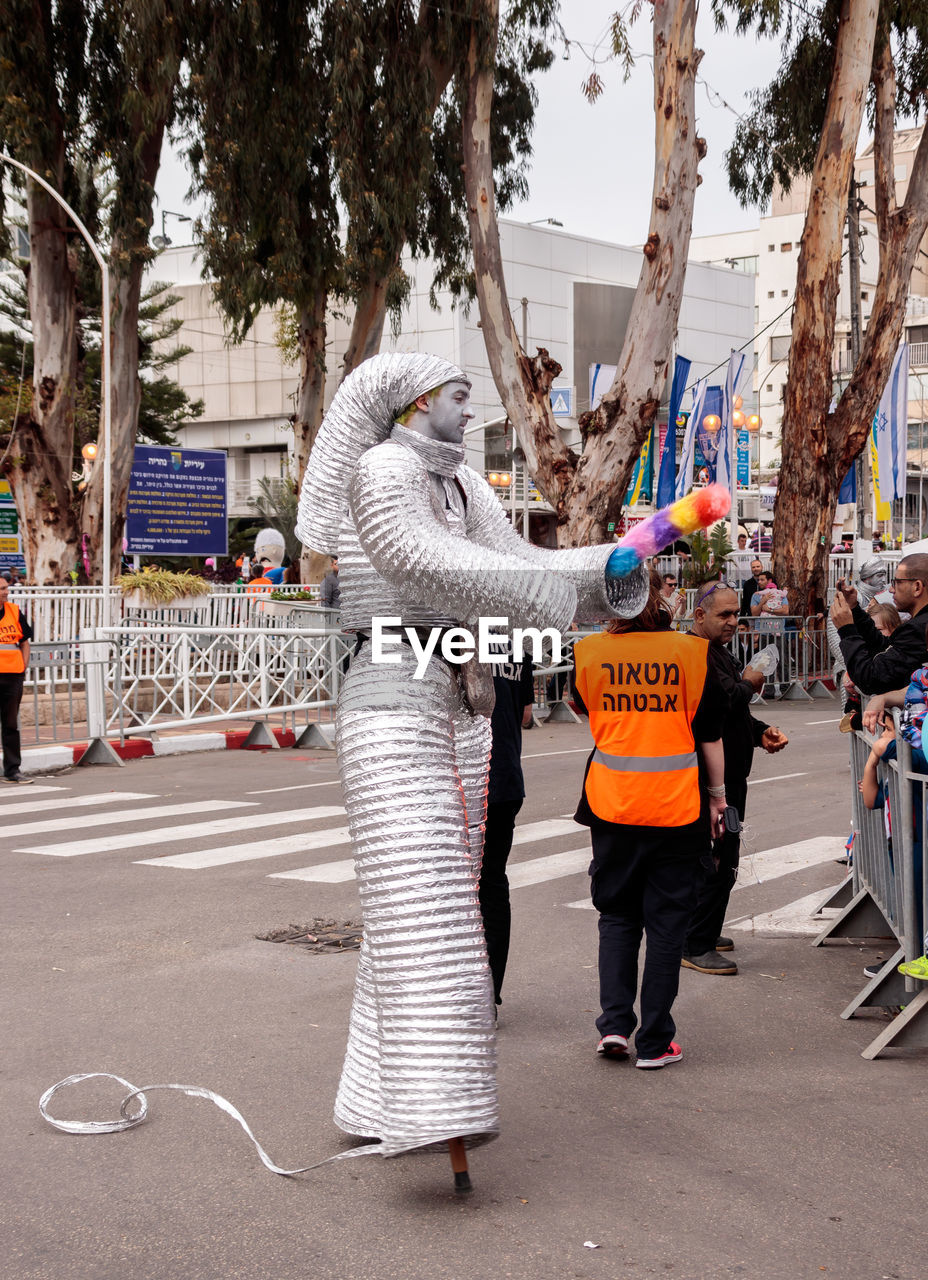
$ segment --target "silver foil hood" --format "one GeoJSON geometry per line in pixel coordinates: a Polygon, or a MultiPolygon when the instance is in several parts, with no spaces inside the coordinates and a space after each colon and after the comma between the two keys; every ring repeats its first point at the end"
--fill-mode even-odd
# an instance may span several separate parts
{"type": "Polygon", "coordinates": [[[341,527],[348,510],[348,488],[358,460],[367,449],[387,439],[397,416],[420,395],[453,380],[471,384],[460,368],[439,357],[425,354],[389,353],[375,356],[358,366],[341,384],[319,429],[304,476],[295,531],[304,545],[323,553],[338,554],[341,527]]]}

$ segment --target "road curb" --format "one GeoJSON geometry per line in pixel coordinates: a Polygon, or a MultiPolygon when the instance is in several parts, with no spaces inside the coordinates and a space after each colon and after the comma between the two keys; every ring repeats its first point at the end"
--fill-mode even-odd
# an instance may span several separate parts
{"type": "MultiPolygon", "coordinates": [[[[271,747],[247,743],[249,730],[235,730],[154,738],[134,738],[121,743],[112,740],[109,745],[121,760],[126,760],[218,750],[273,750],[271,747]]],[[[25,774],[41,773],[70,766],[79,763],[89,744],[85,742],[26,749],[22,753],[21,771],[25,774]]],[[[295,746],[296,736],[291,729],[269,729],[281,749],[295,746]]]]}

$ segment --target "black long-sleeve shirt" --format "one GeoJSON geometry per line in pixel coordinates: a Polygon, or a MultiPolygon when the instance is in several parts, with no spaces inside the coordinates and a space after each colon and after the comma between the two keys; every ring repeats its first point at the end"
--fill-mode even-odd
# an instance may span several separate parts
{"type": "Polygon", "coordinates": [[[709,661],[715,682],[727,699],[728,709],[723,721],[722,736],[725,760],[724,775],[727,795],[730,802],[742,807],[747,779],[751,771],[754,748],[760,744],[763,733],[769,726],[752,715],[750,705],[755,691],[750,684],[742,679],[740,668],[730,651],[720,644],[709,643],[709,661]]]}
{"type": "Polygon", "coordinates": [[[914,671],[928,662],[928,607],[923,608],[887,638],[879,632],[872,619],[858,604],[852,610],[854,622],[838,628],[839,642],[848,672],[855,685],[865,694],[878,694],[900,689],[907,685],[914,671]]]}

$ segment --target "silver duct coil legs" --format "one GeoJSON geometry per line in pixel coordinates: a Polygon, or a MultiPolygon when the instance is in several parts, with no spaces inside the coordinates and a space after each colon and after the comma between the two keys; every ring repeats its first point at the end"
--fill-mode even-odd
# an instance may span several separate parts
{"type": "Polygon", "coordinates": [[[414,680],[415,658],[411,651],[401,652],[398,666],[372,665],[367,643],[353,661],[339,700],[336,742],[361,899],[364,932],[346,1057],[335,1106],[335,1123],[352,1134],[381,1139],[384,1157],[464,1139],[468,1147],[497,1137],[496,1042],[493,995],[477,893],[485,813],[490,722],[465,710],[457,677],[443,661],[433,659],[423,679],[414,680]]]}

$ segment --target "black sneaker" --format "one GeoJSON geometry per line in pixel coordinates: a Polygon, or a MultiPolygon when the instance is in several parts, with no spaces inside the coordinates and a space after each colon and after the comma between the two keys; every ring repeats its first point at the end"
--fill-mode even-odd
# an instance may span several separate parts
{"type": "Polygon", "coordinates": [[[737,964],[733,961],[725,959],[714,949],[699,955],[683,955],[681,962],[682,967],[712,975],[736,975],[738,971],[737,964]]]}
{"type": "Polygon", "coordinates": [[[17,772],[11,775],[3,775],[3,782],[9,784],[15,784],[28,785],[33,783],[34,779],[28,777],[17,771],[17,772]]]}
{"type": "Polygon", "coordinates": [[[728,952],[733,951],[735,945],[732,938],[724,936],[720,936],[717,940],[715,946],[715,950],[719,952],[728,952]]]}
{"type": "Polygon", "coordinates": [[[878,977],[884,968],[886,961],[882,959],[878,959],[867,964],[864,968],[864,973],[867,978],[872,979],[878,977]]]}

